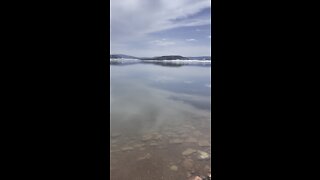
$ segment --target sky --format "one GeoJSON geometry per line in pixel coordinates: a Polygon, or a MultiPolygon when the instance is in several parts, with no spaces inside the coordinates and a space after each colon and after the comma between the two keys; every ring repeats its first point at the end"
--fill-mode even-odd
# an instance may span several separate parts
{"type": "Polygon", "coordinates": [[[111,9],[110,14],[111,18],[110,25],[110,49],[112,54],[124,54],[141,57],[147,57],[169,55],[196,56],[210,56],[211,52],[211,0],[110,0],[110,7],[111,9]]]}

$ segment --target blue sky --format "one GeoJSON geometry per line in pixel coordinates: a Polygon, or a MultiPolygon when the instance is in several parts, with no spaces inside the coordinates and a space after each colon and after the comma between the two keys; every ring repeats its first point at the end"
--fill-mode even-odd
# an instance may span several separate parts
{"type": "Polygon", "coordinates": [[[125,54],[143,57],[152,56],[171,55],[194,56],[205,56],[211,54],[211,0],[111,0],[110,4],[111,10],[111,15],[110,34],[111,38],[110,45],[112,54],[125,54]]]}

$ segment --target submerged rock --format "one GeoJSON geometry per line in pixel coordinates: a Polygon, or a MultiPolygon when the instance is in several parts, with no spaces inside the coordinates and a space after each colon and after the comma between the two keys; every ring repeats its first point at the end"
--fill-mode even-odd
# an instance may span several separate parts
{"type": "Polygon", "coordinates": [[[187,170],[191,170],[193,167],[193,160],[191,159],[186,159],[182,162],[182,166],[187,170]]]}
{"type": "Polygon", "coordinates": [[[178,169],[178,167],[174,165],[170,166],[170,169],[173,171],[177,171],[178,169]]]}
{"type": "Polygon", "coordinates": [[[182,152],[182,155],[187,156],[192,154],[196,152],[197,152],[197,150],[189,148],[182,152]]]}
{"type": "Polygon", "coordinates": [[[204,135],[199,131],[195,131],[194,130],[193,135],[198,136],[204,135]]]}
{"type": "Polygon", "coordinates": [[[147,135],[143,135],[142,140],[143,141],[147,141],[152,139],[152,135],[150,134],[145,134],[147,135]]]}
{"type": "Polygon", "coordinates": [[[209,154],[203,151],[198,150],[197,153],[198,153],[197,158],[200,160],[205,160],[210,158],[209,154]]]}
{"type": "Polygon", "coordinates": [[[211,174],[206,175],[208,176],[203,176],[199,177],[202,179],[200,180],[211,180],[211,174]]]}
{"type": "Polygon", "coordinates": [[[149,153],[148,152],[145,156],[141,157],[140,156],[137,160],[139,161],[141,160],[150,159],[151,158],[151,154],[149,153]]]}
{"type": "Polygon", "coordinates": [[[146,134],[142,136],[142,141],[157,140],[161,140],[162,139],[162,135],[158,133],[153,133],[151,134],[146,134]]]}
{"type": "Polygon", "coordinates": [[[183,143],[183,140],[179,139],[173,139],[168,142],[171,144],[179,144],[183,143]]]}
{"type": "Polygon", "coordinates": [[[210,143],[209,142],[205,140],[202,140],[198,142],[198,145],[202,147],[206,147],[210,146],[210,143]]]}
{"type": "Polygon", "coordinates": [[[127,146],[129,147],[124,147],[120,150],[125,151],[129,151],[135,149],[133,147],[127,146]]]}
{"type": "Polygon", "coordinates": [[[160,145],[159,144],[158,149],[164,149],[169,148],[165,145],[160,145]]]}
{"type": "Polygon", "coordinates": [[[201,177],[197,176],[193,177],[189,180],[203,180],[201,177]]]}
{"type": "Polygon", "coordinates": [[[144,144],[134,144],[133,146],[136,148],[140,148],[144,146],[144,144]]]}
{"type": "Polygon", "coordinates": [[[197,139],[192,137],[190,137],[186,139],[185,142],[188,143],[196,143],[197,141],[197,139]]]}
{"type": "Polygon", "coordinates": [[[150,143],[150,146],[158,146],[158,144],[153,142],[154,143],[150,143]]]}
{"type": "Polygon", "coordinates": [[[204,168],[204,171],[208,173],[211,173],[211,169],[207,164],[204,168]]]}
{"type": "Polygon", "coordinates": [[[121,134],[119,133],[113,133],[112,132],[111,137],[114,138],[121,136],[121,134]]]}
{"type": "Polygon", "coordinates": [[[162,135],[158,133],[154,133],[152,139],[155,140],[161,140],[162,139],[162,135]]]}
{"type": "Polygon", "coordinates": [[[181,135],[182,134],[188,133],[189,132],[185,129],[181,129],[177,131],[176,132],[176,133],[181,135]]]}
{"type": "Polygon", "coordinates": [[[115,139],[111,140],[111,144],[115,144],[118,143],[118,140],[113,140],[115,139]]]}
{"type": "Polygon", "coordinates": [[[181,134],[180,137],[183,138],[187,138],[189,136],[186,134],[181,134]]]}

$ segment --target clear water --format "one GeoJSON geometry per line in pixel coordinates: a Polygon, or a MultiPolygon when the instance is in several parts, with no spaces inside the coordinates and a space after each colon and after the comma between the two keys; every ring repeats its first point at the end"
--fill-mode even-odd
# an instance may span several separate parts
{"type": "Polygon", "coordinates": [[[169,66],[158,64],[137,64],[121,65],[110,65],[111,75],[111,120],[110,124],[111,128],[111,150],[110,175],[112,180],[180,180],[191,178],[195,176],[208,175],[211,171],[211,139],[210,135],[211,111],[211,66],[169,66]]]}

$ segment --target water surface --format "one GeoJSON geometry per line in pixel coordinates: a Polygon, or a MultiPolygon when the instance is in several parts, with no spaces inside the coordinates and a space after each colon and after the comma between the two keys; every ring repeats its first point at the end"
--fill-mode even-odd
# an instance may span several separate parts
{"type": "Polygon", "coordinates": [[[210,131],[211,113],[211,66],[192,66],[148,64],[137,63],[128,65],[110,65],[111,75],[111,158],[111,179],[116,180],[134,179],[145,180],[155,180],[162,179],[171,180],[187,179],[193,176],[200,175],[206,175],[210,173],[211,143],[210,131]]]}

